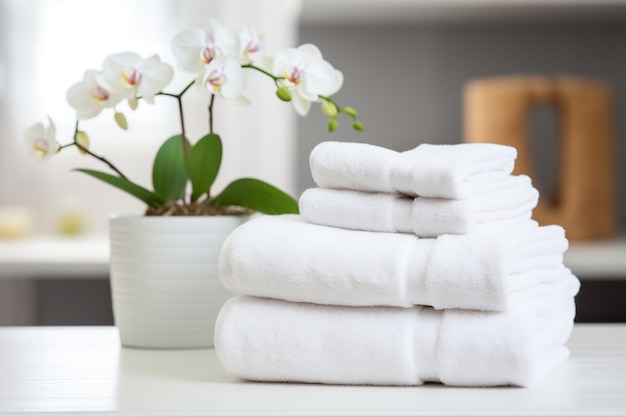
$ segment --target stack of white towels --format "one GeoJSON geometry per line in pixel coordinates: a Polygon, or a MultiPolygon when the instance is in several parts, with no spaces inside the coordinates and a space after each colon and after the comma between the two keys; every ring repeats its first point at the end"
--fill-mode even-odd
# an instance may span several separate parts
{"type": "Polygon", "coordinates": [[[301,215],[261,216],[235,229],[222,247],[220,273],[223,284],[238,295],[224,305],[216,325],[215,346],[219,360],[229,373],[248,380],[306,382],[340,384],[417,385],[430,381],[459,386],[533,385],[566,361],[570,353],[565,345],[573,327],[579,281],[563,264],[563,255],[569,245],[561,226],[538,226],[530,217],[539,197],[528,176],[511,176],[516,156],[515,148],[494,144],[422,145],[402,153],[367,144],[323,142],[312,151],[310,161],[313,177],[319,188],[307,190],[300,198],[301,215]]]}

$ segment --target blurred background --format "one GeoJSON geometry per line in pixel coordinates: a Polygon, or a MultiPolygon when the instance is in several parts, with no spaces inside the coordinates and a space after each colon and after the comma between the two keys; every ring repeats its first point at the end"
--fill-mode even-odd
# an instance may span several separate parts
{"type": "MultiPolygon", "coordinates": [[[[304,43],[317,44],[328,61],[345,74],[344,87],[335,97],[338,104],[357,107],[366,132],[352,132],[347,119],[334,134],[326,132],[326,117],[314,106],[309,117],[299,118],[288,104],[276,100],[271,83],[257,82],[249,93],[254,105],[244,108],[225,103],[216,109],[216,126],[225,142],[224,168],[216,184],[217,188],[239,176],[254,176],[278,185],[296,197],[313,184],[307,157],[316,144],[324,140],[361,141],[404,152],[422,143],[460,143],[466,135],[464,97],[466,84],[472,80],[515,75],[572,76],[607,83],[612,93],[612,158],[614,193],[612,212],[616,223],[612,234],[606,238],[573,242],[566,262],[584,282],[578,301],[578,321],[626,321],[626,307],[622,301],[626,292],[626,139],[626,117],[622,117],[626,89],[626,1],[614,0],[99,0],[0,0],[0,237],[4,222],[23,226],[17,236],[0,238],[0,325],[112,324],[108,278],[107,220],[111,213],[143,213],[143,205],[103,184],[70,170],[77,167],[102,168],[71,148],[41,165],[31,161],[23,143],[23,131],[36,122],[54,119],[60,143],[69,143],[74,127],[74,113],[64,98],[67,90],[88,69],[98,69],[106,55],[129,50],[147,56],[156,53],[165,61],[175,65],[169,42],[179,31],[213,17],[234,28],[253,21],[264,36],[269,52],[304,43]]],[[[175,103],[160,97],[156,106],[143,105],[135,112],[121,105],[130,129],[121,132],[108,112],[80,126],[90,134],[92,151],[106,156],[139,182],[149,186],[151,160],[162,140],[179,132],[175,103]]],[[[559,114],[552,105],[537,105],[528,114],[528,134],[535,173],[533,180],[545,200],[554,200],[561,183],[559,114]]],[[[200,137],[205,129],[206,97],[190,94],[185,100],[190,137],[200,137]]],[[[173,89],[185,85],[187,78],[175,78],[173,89]]]]}

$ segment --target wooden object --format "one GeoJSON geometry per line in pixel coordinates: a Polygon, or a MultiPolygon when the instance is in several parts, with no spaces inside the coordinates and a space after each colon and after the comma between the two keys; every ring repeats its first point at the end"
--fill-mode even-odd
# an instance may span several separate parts
{"type": "Polygon", "coordinates": [[[511,76],[470,81],[465,88],[464,119],[465,141],[498,143],[516,147],[519,153],[514,174],[525,174],[535,179],[535,173],[531,159],[528,121],[529,109],[538,104],[552,104],[559,117],[560,136],[559,141],[560,159],[555,202],[542,197],[532,216],[541,224],[558,224],[565,227],[569,240],[605,238],[613,235],[615,231],[615,216],[613,158],[613,100],[611,88],[605,83],[563,76],[550,78],[541,76],[511,76]]]}

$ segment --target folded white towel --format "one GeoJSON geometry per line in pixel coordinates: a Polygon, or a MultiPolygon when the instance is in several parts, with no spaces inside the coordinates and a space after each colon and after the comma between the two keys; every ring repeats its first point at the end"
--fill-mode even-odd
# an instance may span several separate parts
{"type": "Polygon", "coordinates": [[[501,313],[458,310],[437,311],[427,307],[404,309],[388,307],[350,307],[317,305],[241,296],[229,300],[222,309],[218,318],[215,333],[215,349],[220,362],[229,373],[245,379],[268,381],[289,381],[340,384],[415,385],[430,381],[459,386],[531,385],[548,375],[568,358],[569,352],[564,345],[572,330],[575,311],[573,298],[561,298],[552,302],[552,312],[547,316],[536,316],[531,310],[501,313]]]}
{"type": "Polygon", "coordinates": [[[305,191],[299,199],[300,212],[307,222],[323,225],[358,230],[411,233],[424,237],[434,237],[444,234],[466,234],[478,225],[498,223],[503,226],[530,220],[532,211],[537,205],[539,193],[531,184],[530,178],[526,176],[506,176],[503,189],[489,192],[463,199],[444,199],[421,197],[412,198],[397,194],[383,193],[374,193],[351,190],[312,188],[305,191]]]}
{"type": "Polygon", "coordinates": [[[387,306],[410,307],[414,305],[427,305],[439,308],[459,308],[502,311],[511,308],[516,301],[515,291],[530,290],[524,282],[542,282],[573,278],[562,266],[563,255],[568,245],[563,228],[556,226],[539,227],[531,222],[507,229],[484,227],[468,235],[444,235],[434,239],[424,239],[408,234],[355,231],[311,224],[294,215],[262,216],[249,221],[232,232],[223,245],[220,257],[220,278],[226,287],[236,293],[294,301],[353,306],[387,306]],[[536,269],[550,269],[547,273],[536,269]]]}
{"type": "Polygon", "coordinates": [[[374,145],[360,143],[324,142],[317,145],[310,154],[310,166],[313,177],[318,186],[324,188],[347,189],[374,192],[397,193],[415,196],[458,199],[501,188],[500,182],[503,176],[512,172],[517,154],[516,149],[508,146],[486,143],[468,143],[453,145],[438,145],[422,144],[411,150],[401,153],[374,145]]]}

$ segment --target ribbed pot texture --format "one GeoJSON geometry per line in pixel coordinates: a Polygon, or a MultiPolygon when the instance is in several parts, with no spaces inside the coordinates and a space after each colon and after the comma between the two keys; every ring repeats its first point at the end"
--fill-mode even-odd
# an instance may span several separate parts
{"type": "Polygon", "coordinates": [[[151,348],[193,348],[213,346],[214,328],[216,319],[221,307],[233,294],[223,287],[218,277],[218,265],[220,249],[224,241],[233,230],[247,220],[248,216],[179,216],[175,217],[115,216],[110,219],[111,255],[111,285],[115,323],[119,330],[121,342],[124,346],[151,348]]]}

